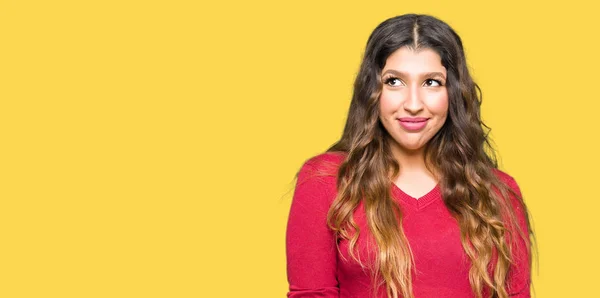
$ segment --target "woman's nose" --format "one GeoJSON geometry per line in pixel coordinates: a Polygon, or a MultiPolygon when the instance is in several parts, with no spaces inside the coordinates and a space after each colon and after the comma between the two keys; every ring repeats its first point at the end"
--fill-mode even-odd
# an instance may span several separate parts
{"type": "Polygon", "coordinates": [[[408,95],[405,101],[404,102],[404,109],[409,112],[413,114],[417,113],[423,109],[423,103],[421,97],[420,91],[418,87],[411,87],[408,93],[408,95]]]}

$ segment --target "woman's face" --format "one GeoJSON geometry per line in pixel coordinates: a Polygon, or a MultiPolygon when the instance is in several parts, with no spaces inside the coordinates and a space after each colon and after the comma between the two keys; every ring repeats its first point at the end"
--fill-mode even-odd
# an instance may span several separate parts
{"type": "Polygon", "coordinates": [[[425,144],[440,130],[446,120],[448,111],[448,95],[446,87],[446,69],[441,63],[441,57],[434,51],[430,49],[422,49],[416,52],[406,47],[402,47],[391,54],[388,58],[381,74],[383,86],[380,98],[380,120],[391,137],[395,140],[393,150],[409,154],[424,148],[425,144]]]}

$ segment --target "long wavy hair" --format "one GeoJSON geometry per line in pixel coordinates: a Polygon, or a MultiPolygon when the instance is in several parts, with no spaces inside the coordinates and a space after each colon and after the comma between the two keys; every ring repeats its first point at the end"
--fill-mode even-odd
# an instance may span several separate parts
{"type": "Polygon", "coordinates": [[[489,129],[480,118],[481,90],[469,74],[461,39],[449,25],[434,17],[426,15],[408,14],[388,19],[376,27],[368,39],[362,62],[354,84],[354,91],[342,137],[326,152],[343,152],[345,157],[337,172],[337,195],[329,210],[327,223],[339,239],[349,240],[349,254],[362,265],[354,252],[360,231],[353,218],[353,213],[362,201],[368,225],[377,245],[377,252],[372,271],[376,289],[384,286],[388,297],[413,298],[411,273],[415,263],[401,224],[403,214],[392,196],[390,180],[399,174],[401,166],[393,156],[389,146],[393,141],[379,120],[379,99],[382,89],[381,72],[389,55],[401,47],[417,50],[425,48],[432,49],[440,55],[443,66],[447,69],[448,115],[445,123],[426,145],[424,151],[426,165],[437,177],[445,205],[459,223],[462,245],[472,264],[468,275],[474,294],[480,298],[487,292],[492,297],[508,298],[506,286],[509,267],[514,261],[510,245],[511,230],[517,232],[526,243],[531,267],[531,238],[535,239],[530,223],[528,210],[522,198],[493,172],[497,167],[496,157],[488,137],[489,129]],[[525,213],[529,235],[519,229],[514,207],[506,199],[509,192],[519,200],[525,213]],[[494,268],[491,277],[487,268],[494,268]],[[497,255],[495,265],[493,255],[497,255]]]}

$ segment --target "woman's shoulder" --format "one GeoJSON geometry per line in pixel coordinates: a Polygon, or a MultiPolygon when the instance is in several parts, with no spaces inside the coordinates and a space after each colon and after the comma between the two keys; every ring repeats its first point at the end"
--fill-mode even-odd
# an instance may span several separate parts
{"type": "MultiPolygon", "coordinates": [[[[516,181],[514,177],[507,173],[501,170],[497,169],[492,169],[501,182],[507,185],[513,192],[506,194],[508,197],[508,201],[512,207],[521,212],[522,212],[524,208],[524,202],[522,193],[519,185],[516,181]]],[[[499,192],[498,194],[506,198],[499,192]]]]}
{"type": "Polygon", "coordinates": [[[300,172],[305,174],[308,173],[318,174],[320,176],[337,176],[338,171],[340,166],[344,161],[347,155],[346,153],[342,152],[325,152],[313,156],[307,159],[304,163],[300,171],[300,172]]]}
{"type": "Polygon", "coordinates": [[[504,171],[501,170],[493,167],[493,171],[497,178],[502,182],[508,185],[514,191],[520,193],[520,190],[518,184],[513,176],[504,171]]]}
{"type": "Polygon", "coordinates": [[[337,191],[337,175],[339,167],[346,157],[343,153],[333,152],[326,152],[308,158],[303,164],[297,174],[296,190],[294,196],[294,201],[301,205],[307,206],[311,206],[320,210],[327,210],[334,199],[337,191]]]}

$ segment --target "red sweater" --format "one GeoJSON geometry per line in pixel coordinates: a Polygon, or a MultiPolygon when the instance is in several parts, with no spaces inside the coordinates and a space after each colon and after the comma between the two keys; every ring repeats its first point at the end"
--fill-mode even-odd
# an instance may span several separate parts
{"type": "MultiPolygon", "coordinates": [[[[289,286],[288,297],[300,298],[309,297],[321,297],[362,298],[371,297],[372,279],[348,253],[348,240],[341,240],[339,245],[345,261],[337,250],[333,233],[326,225],[326,215],[337,192],[335,176],[313,178],[310,173],[320,167],[320,161],[326,160],[338,165],[342,162],[343,156],[332,153],[324,153],[309,160],[301,168],[295,190],[288,220],[286,236],[287,271],[289,286]]],[[[415,266],[413,273],[413,290],[415,298],[474,297],[469,281],[468,274],[471,263],[461,244],[459,226],[445,206],[438,185],[425,195],[417,199],[410,196],[391,183],[393,197],[398,201],[403,214],[402,226],[414,256],[415,266]]],[[[523,240],[516,240],[512,246],[516,263],[508,272],[508,291],[511,297],[530,298],[530,269],[527,252],[523,240]]],[[[361,203],[355,211],[354,218],[361,231],[357,245],[362,261],[373,261],[374,242],[366,221],[363,205],[361,203]]],[[[511,195],[513,205],[517,212],[520,228],[528,233],[522,205],[511,195]]],[[[520,195],[519,187],[513,178],[500,170],[495,170],[498,176],[507,183],[520,195]]],[[[386,297],[383,287],[377,297],[386,297]]]]}

